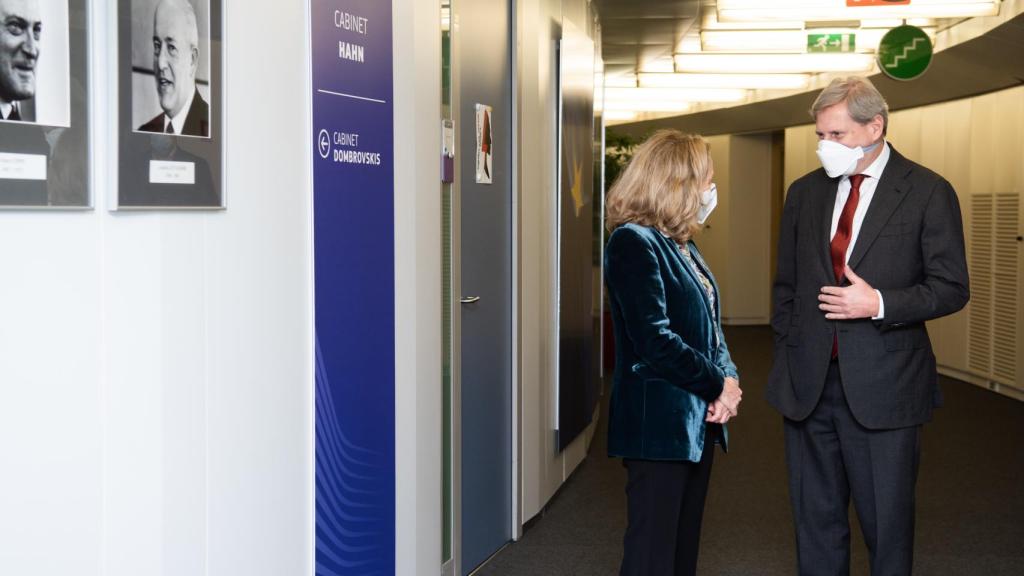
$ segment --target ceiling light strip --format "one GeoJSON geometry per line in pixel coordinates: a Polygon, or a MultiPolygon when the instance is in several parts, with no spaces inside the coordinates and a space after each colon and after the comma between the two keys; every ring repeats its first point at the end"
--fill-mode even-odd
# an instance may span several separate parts
{"type": "Polygon", "coordinates": [[[709,88],[682,88],[656,87],[642,87],[640,88],[606,88],[605,95],[607,102],[626,101],[638,102],[645,101],[678,101],[701,102],[736,102],[744,100],[747,96],[747,91],[742,89],[728,88],[715,89],[709,88]]]}
{"type": "Polygon", "coordinates": [[[918,18],[960,18],[997,15],[999,11],[999,2],[991,0],[959,0],[955,1],[937,0],[928,1],[917,0],[907,5],[846,7],[845,0],[830,0],[826,2],[812,2],[807,0],[775,1],[769,6],[762,0],[719,0],[717,8],[717,23],[733,23],[796,21],[835,21],[862,20],[885,18],[903,19],[918,18]]]}
{"type": "Polygon", "coordinates": [[[872,55],[855,53],[793,54],[743,54],[721,53],[701,53],[697,54],[679,54],[675,56],[676,71],[694,73],[776,73],[867,72],[873,68],[874,62],[872,55]]]}
{"type": "Polygon", "coordinates": [[[809,76],[805,74],[733,74],[641,73],[638,77],[639,86],[643,88],[723,88],[746,89],[806,89],[809,85],[809,76]]]}

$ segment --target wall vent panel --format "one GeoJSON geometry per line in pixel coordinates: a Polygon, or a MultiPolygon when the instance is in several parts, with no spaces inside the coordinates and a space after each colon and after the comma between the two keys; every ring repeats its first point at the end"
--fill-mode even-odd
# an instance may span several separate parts
{"type": "Polygon", "coordinates": [[[1017,384],[1018,359],[1017,354],[1019,292],[1019,245],[1016,239],[1019,228],[1019,196],[1015,194],[997,194],[994,202],[995,218],[993,257],[994,270],[993,287],[994,302],[993,315],[993,374],[998,382],[1012,386],[1017,384]]]}
{"type": "Polygon", "coordinates": [[[993,266],[992,258],[993,214],[994,198],[989,194],[978,194],[971,196],[968,261],[971,281],[971,299],[969,307],[968,333],[968,366],[976,373],[987,378],[991,378],[992,338],[992,312],[993,288],[992,284],[993,266]]]}
{"type": "Polygon", "coordinates": [[[1020,274],[1018,232],[1019,228],[1020,198],[1018,194],[979,194],[971,196],[971,218],[968,253],[971,284],[971,302],[969,307],[968,336],[968,365],[976,374],[1001,384],[1016,386],[1019,372],[1017,321],[1021,297],[1019,282],[1020,274]]]}

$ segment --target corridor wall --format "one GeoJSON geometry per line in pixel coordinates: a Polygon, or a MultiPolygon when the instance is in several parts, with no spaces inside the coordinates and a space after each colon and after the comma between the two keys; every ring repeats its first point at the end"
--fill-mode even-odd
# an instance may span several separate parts
{"type": "MultiPolygon", "coordinates": [[[[1020,241],[1024,187],[1024,96],[1024,86],[980,96],[891,113],[888,139],[902,154],[943,175],[956,189],[963,212],[972,288],[972,301],[959,313],[929,323],[928,327],[941,372],[1024,399],[1024,331],[1024,306],[1020,287],[1024,282],[1024,250],[1020,241]]],[[[817,141],[812,124],[786,129],[786,186],[801,175],[820,166],[814,153],[817,141]]]]}
{"type": "MultiPolygon", "coordinates": [[[[0,265],[4,271],[0,297],[0,573],[30,576],[63,574],[116,576],[193,574],[273,576],[311,573],[312,408],[310,223],[308,107],[304,3],[231,0],[225,2],[226,133],[227,211],[108,212],[106,173],[96,174],[94,210],[71,212],[0,212],[0,265]],[[273,35],[270,47],[267,30],[300,31],[273,35]]],[[[114,70],[97,69],[97,126],[108,123],[105,109],[114,70]]],[[[97,45],[102,46],[114,3],[94,1],[97,45]]],[[[96,155],[107,157],[106,143],[96,138],[96,155]]]]}
{"type": "Polygon", "coordinates": [[[764,325],[770,320],[771,246],[771,220],[764,215],[771,215],[771,179],[765,175],[771,173],[771,134],[747,135],[708,136],[714,168],[714,180],[718,193],[718,204],[702,230],[694,239],[716,278],[721,296],[722,322],[728,325],[764,325]]]}
{"type": "MultiPolygon", "coordinates": [[[[0,211],[0,429],[0,574],[110,576],[162,575],[265,576],[313,574],[313,358],[310,98],[306,1],[225,0],[226,211],[111,212],[107,197],[112,185],[103,171],[96,175],[94,211],[0,211]]],[[[439,1],[394,0],[394,24],[395,196],[396,478],[396,574],[432,574],[440,568],[440,376],[440,204],[437,199],[440,95],[439,1]]],[[[112,70],[97,69],[96,125],[107,125],[112,70]]],[[[91,3],[96,9],[98,50],[113,19],[106,3],[91,3]]],[[[107,142],[97,133],[93,149],[105,156],[107,142]]]]}
{"type": "Polygon", "coordinates": [[[440,180],[441,41],[439,0],[393,0],[394,33],[395,175],[395,329],[396,547],[396,574],[439,574],[441,562],[442,397],[441,291],[442,262],[440,180]]]}
{"type": "Polygon", "coordinates": [[[556,48],[563,20],[569,19],[579,30],[591,30],[588,0],[518,0],[516,17],[517,67],[516,97],[520,121],[518,159],[519,268],[520,344],[519,367],[521,419],[519,428],[521,476],[520,515],[524,523],[538,513],[585,457],[597,420],[562,452],[558,451],[555,433],[558,388],[556,354],[558,346],[557,319],[558,247],[556,202],[558,198],[558,105],[556,48]]]}

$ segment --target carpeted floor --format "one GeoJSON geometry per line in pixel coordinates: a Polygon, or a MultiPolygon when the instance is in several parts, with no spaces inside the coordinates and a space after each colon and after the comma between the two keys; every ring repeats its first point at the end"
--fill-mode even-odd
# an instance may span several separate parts
{"type": "MultiPolygon", "coordinates": [[[[956,380],[940,378],[947,403],[924,429],[918,496],[915,575],[924,576],[1018,576],[1024,574],[1024,404],[956,380]]],[[[699,574],[707,576],[769,576],[794,574],[793,530],[786,486],[781,419],[764,401],[763,392],[771,360],[771,338],[767,328],[728,328],[727,338],[740,371],[745,394],[740,417],[730,423],[731,451],[728,455],[717,454],[706,508],[699,574]]],[[[531,521],[520,542],[511,544],[477,573],[482,576],[551,576],[572,575],[601,576],[617,574],[625,525],[624,471],[619,461],[605,457],[605,433],[603,416],[589,456],[539,517],[531,521]]],[[[867,553],[854,519],[852,575],[867,575],[867,553]]]]}

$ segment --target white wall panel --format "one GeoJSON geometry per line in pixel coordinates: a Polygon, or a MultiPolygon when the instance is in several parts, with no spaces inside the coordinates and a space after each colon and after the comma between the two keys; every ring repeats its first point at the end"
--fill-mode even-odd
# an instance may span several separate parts
{"type": "MultiPolygon", "coordinates": [[[[969,142],[965,135],[969,133],[971,100],[961,100],[923,108],[920,126],[920,150],[915,160],[925,166],[942,174],[954,187],[961,199],[961,208],[966,220],[968,207],[965,194],[969,186],[969,167],[970,157],[969,142]]],[[[967,370],[967,315],[964,310],[955,314],[929,322],[928,328],[938,362],[953,369],[967,370]]],[[[903,112],[893,114],[894,121],[902,122],[903,112]]]]}
{"type": "Polygon", "coordinates": [[[396,367],[396,574],[438,574],[441,566],[442,388],[441,308],[442,294],[440,163],[441,60],[440,7],[439,0],[398,0],[394,1],[395,121],[395,205],[396,367]]]}
{"type": "Polygon", "coordinates": [[[890,117],[887,138],[891,145],[907,158],[920,162],[922,128],[924,109],[916,108],[893,113],[890,117]]]}
{"type": "Polygon", "coordinates": [[[227,22],[225,64],[229,95],[228,142],[234,148],[225,161],[229,177],[225,223],[207,222],[206,330],[208,334],[207,409],[209,443],[207,457],[209,575],[307,573],[312,570],[312,442],[312,317],[310,135],[307,121],[309,94],[307,65],[301,55],[308,53],[305,3],[231,0],[225,8],[227,22]],[[272,54],[265,54],[267,29],[294,30],[272,54]],[[279,115],[267,115],[266,110],[287,110],[279,115]],[[275,80],[268,83],[267,70],[274,70],[275,80]]]}
{"type": "Polygon", "coordinates": [[[102,433],[99,342],[96,334],[82,327],[98,325],[102,318],[99,303],[101,280],[97,223],[90,213],[0,212],[0,342],[0,563],[0,574],[99,574],[101,467],[102,433]]]}
{"type": "Polygon", "coordinates": [[[813,124],[808,124],[785,129],[784,176],[784,186],[787,192],[793,182],[802,176],[820,167],[816,154],[817,138],[813,124]]]}
{"type": "Polygon", "coordinates": [[[728,272],[729,254],[732,225],[731,211],[733,194],[732,181],[731,144],[733,139],[729,136],[712,136],[707,138],[710,146],[710,152],[715,171],[714,180],[719,192],[719,203],[714,213],[709,217],[705,227],[693,238],[716,278],[724,302],[732,283],[728,272]]]}
{"type": "Polygon", "coordinates": [[[559,339],[556,330],[557,306],[557,256],[556,204],[558,185],[556,46],[563,18],[570,18],[579,30],[589,29],[585,16],[588,0],[520,0],[518,4],[518,104],[522,121],[519,129],[520,272],[520,343],[521,423],[520,435],[522,466],[521,510],[524,523],[539,512],[584,458],[594,429],[593,425],[562,453],[557,452],[554,427],[557,410],[557,369],[554,361],[559,339]]]}
{"type": "Polygon", "coordinates": [[[522,516],[524,521],[536,514],[550,497],[549,462],[554,443],[554,384],[556,376],[554,358],[557,341],[554,329],[556,314],[555,292],[557,284],[554,192],[557,188],[557,142],[555,72],[555,46],[561,14],[560,0],[523,0],[518,3],[520,29],[518,34],[519,90],[517,95],[522,118],[532,119],[516,128],[520,131],[519,172],[520,230],[520,370],[522,411],[520,432],[522,477],[522,516]]]}
{"type": "MultiPolygon", "coordinates": [[[[312,568],[311,292],[308,103],[304,3],[227,0],[224,49],[227,90],[227,211],[207,212],[110,213],[107,209],[108,183],[99,172],[94,212],[0,212],[0,263],[7,272],[0,286],[0,451],[5,461],[0,480],[0,573],[26,575],[86,574],[118,575],[271,575],[308,573],[312,568]],[[276,37],[274,50],[267,51],[266,29],[295,31],[276,37]]],[[[96,38],[104,38],[106,20],[100,11],[96,38]]]]}
{"type": "Polygon", "coordinates": [[[724,273],[728,280],[727,288],[723,289],[723,322],[730,324],[767,324],[770,319],[770,292],[774,271],[770,270],[771,254],[771,221],[764,216],[771,214],[771,144],[771,134],[732,136],[730,150],[730,182],[729,191],[730,205],[726,213],[730,223],[729,242],[725,268],[713,271],[720,280],[724,273]]]}
{"type": "Polygon", "coordinates": [[[695,240],[715,277],[720,290],[723,324],[767,324],[769,320],[771,280],[774,271],[769,270],[771,253],[771,221],[764,216],[771,212],[771,135],[745,135],[741,136],[713,136],[708,138],[714,167],[714,181],[718,190],[718,205],[695,240]]]}

